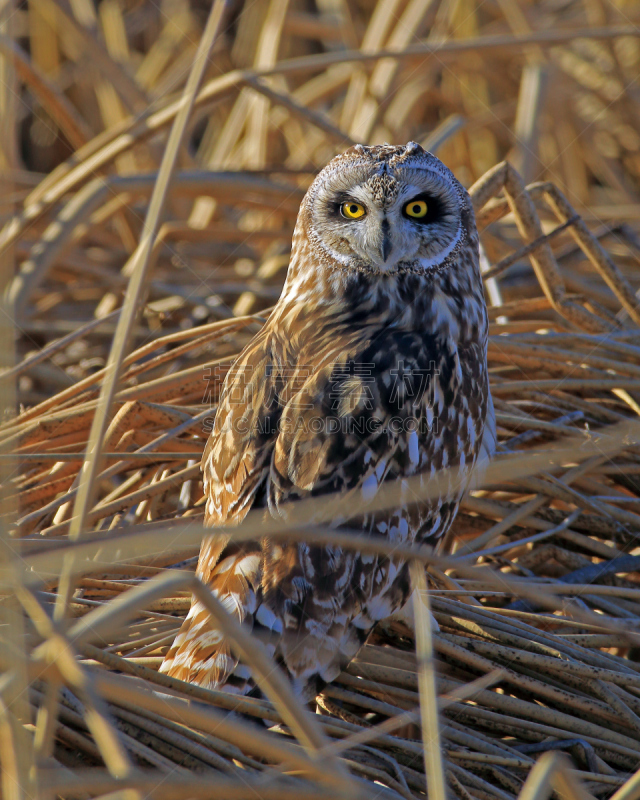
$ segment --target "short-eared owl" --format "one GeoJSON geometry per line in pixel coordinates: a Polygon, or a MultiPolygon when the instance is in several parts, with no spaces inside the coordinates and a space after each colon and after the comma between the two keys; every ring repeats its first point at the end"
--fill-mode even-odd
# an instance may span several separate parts
{"type": "MultiPolygon", "coordinates": [[[[447,167],[413,141],[405,146],[356,146],[332,160],[313,182],[301,205],[294,234],[290,266],[281,297],[263,329],[242,352],[227,376],[203,460],[207,525],[237,524],[255,507],[278,519],[291,501],[341,492],[352,495],[354,514],[340,519],[343,526],[406,544],[434,541],[448,530],[456,514],[465,484],[481,451],[491,447],[494,425],[486,362],[488,321],[478,261],[478,239],[470,197],[447,167]],[[382,483],[420,474],[425,485],[437,470],[456,468],[464,480],[437,497],[382,511],[362,511],[361,502],[373,497],[382,483]]],[[[214,533],[202,543],[197,573],[224,605],[268,645],[302,697],[311,699],[322,684],[335,678],[360,647],[375,623],[401,607],[410,592],[407,567],[402,561],[302,543],[264,541],[236,544],[214,533]]],[[[170,675],[211,688],[247,694],[254,686],[249,670],[237,661],[202,604],[194,603],[161,669],[170,675]]]]}

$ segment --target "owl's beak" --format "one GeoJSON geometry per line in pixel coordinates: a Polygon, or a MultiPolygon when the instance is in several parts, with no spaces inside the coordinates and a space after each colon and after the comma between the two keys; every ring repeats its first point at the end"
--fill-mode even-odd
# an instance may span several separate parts
{"type": "Polygon", "coordinates": [[[381,224],[382,234],[382,239],[380,251],[383,263],[386,263],[390,254],[391,254],[393,243],[392,243],[390,227],[388,220],[384,217],[381,224]]]}

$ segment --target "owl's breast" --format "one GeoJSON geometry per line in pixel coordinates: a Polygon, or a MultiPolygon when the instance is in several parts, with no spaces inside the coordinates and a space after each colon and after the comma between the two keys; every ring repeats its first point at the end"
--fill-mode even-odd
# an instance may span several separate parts
{"type": "Polygon", "coordinates": [[[385,479],[448,467],[473,465],[478,453],[486,411],[488,395],[485,349],[481,342],[462,343],[441,331],[402,330],[389,326],[372,331],[364,346],[356,353],[339,359],[327,368],[315,410],[323,419],[330,420],[342,435],[332,438],[331,450],[341,448],[352,438],[354,448],[363,437],[370,437],[371,442],[384,442],[384,446],[391,454],[384,470],[385,479]]]}

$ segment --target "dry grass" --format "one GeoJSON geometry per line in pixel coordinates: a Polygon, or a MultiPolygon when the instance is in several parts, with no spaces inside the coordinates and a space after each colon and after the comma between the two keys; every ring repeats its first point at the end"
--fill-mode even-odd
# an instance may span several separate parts
{"type": "MultiPolygon", "coordinates": [[[[34,0],[0,14],[1,266],[8,299],[0,333],[9,343],[8,318],[15,324],[17,355],[2,347],[2,554],[0,750],[2,798],[99,797],[315,798],[358,797],[490,800],[640,796],[640,619],[640,304],[640,106],[635,85],[640,64],[639,8],[633,3],[406,0],[205,4],[73,0],[34,0]],[[233,621],[192,574],[203,529],[199,461],[228,365],[269,315],[284,279],[297,207],[314,173],[350,143],[413,140],[435,151],[471,190],[481,234],[491,328],[490,365],[501,449],[469,495],[441,552],[405,547],[415,585],[416,633],[397,622],[380,625],[348,669],[317,698],[317,715],[300,706],[257,642],[233,621]],[[156,672],[196,592],[257,677],[268,700],[235,697],[182,683],[156,672]]],[[[266,526],[253,514],[233,535],[295,537],[388,554],[388,542],[330,528],[342,499],[297,505],[288,524],[266,526]]],[[[392,485],[376,501],[383,506],[403,500],[392,485]]]]}

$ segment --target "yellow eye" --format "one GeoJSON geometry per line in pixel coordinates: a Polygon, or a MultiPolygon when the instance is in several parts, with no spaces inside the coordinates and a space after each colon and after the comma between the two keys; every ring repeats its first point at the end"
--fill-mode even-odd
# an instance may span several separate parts
{"type": "Polygon", "coordinates": [[[343,216],[348,219],[358,219],[364,216],[366,212],[364,206],[358,203],[351,201],[347,201],[341,205],[340,209],[343,216]]]}
{"type": "Polygon", "coordinates": [[[427,203],[423,200],[412,200],[404,208],[405,213],[410,217],[415,218],[423,218],[427,215],[428,209],[427,203]]]}

